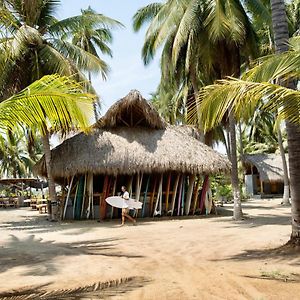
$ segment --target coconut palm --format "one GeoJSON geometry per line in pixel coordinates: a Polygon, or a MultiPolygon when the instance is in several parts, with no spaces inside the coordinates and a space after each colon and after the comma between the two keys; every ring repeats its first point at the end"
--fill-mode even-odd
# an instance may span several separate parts
{"type": "Polygon", "coordinates": [[[36,151],[29,153],[25,137],[25,133],[23,130],[19,130],[16,132],[7,131],[5,134],[0,136],[0,159],[1,163],[0,172],[2,176],[11,177],[15,178],[27,176],[32,174],[32,168],[34,164],[41,155],[36,151]]]}
{"type": "MultiPolygon", "coordinates": [[[[57,73],[63,75],[71,75],[76,74],[77,79],[83,80],[84,76],[82,72],[99,72],[105,77],[108,71],[108,65],[98,57],[67,40],[61,38],[70,31],[74,30],[80,26],[82,20],[82,16],[74,17],[59,21],[53,16],[60,1],[56,0],[35,0],[31,1],[7,0],[0,0],[0,25],[3,37],[0,42],[0,66],[1,70],[0,75],[0,91],[3,98],[11,95],[19,91],[44,75],[57,73]]],[[[111,22],[110,18],[105,18],[98,14],[94,14],[89,17],[96,22],[111,22]]]]}
{"type": "Polygon", "coordinates": [[[77,129],[88,129],[88,120],[92,111],[92,105],[95,96],[90,94],[83,93],[83,87],[79,84],[69,78],[56,75],[48,75],[35,82],[17,94],[0,103],[0,128],[5,131],[10,130],[12,131],[19,127],[30,128],[41,135],[46,165],[49,189],[49,200],[53,202],[56,198],[54,182],[51,171],[51,155],[49,139],[49,132],[56,132],[60,131],[67,132],[73,131],[77,129]]]}
{"type": "MultiPolygon", "coordinates": [[[[172,77],[180,83],[187,77],[193,88],[196,99],[201,85],[210,83],[217,78],[222,78],[229,75],[240,75],[240,67],[244,57],[248,59],[256,54],[256,37],[249,17],[242,2],[229,0],[215,1],[184,0],[180,1],[169,0],[161,4],[151,4],[139,10],[134,17],[134,29],[138,30],[144,23],[150,22],[143,47],[142,54],[145,64],[149,63],[159,48],[163,45],[162,56],[162,81],[172,77]]],[[[232,176],[232,183],[234,191],[235,206],[234,218],[238,219],[242,217],[238,184],[235,123],[233,116],[229,115],[229,123],[231,146],[232,176]]]]}
{"type": "MultiPolygon", "coordinates": [[[[66,33],[65,37],[66,39],[71,38],[73,44],[83,49],[87,52],[90,53],[99,59],[100,57],[98,51],[102,54],[112,57],[112,52],[109,46],[112,42],[113,38],[111,29],[115,28],[124,27],[121,23],[116,20],[110,18],[101,14],[99,14],[90,7],[86,9],[81,11],[81,15],[76,17],[72,17],[67,20],[69,21],[75,18],[81,20],[78,22],[73,22],[77,25],[73,27],[66,33]]],[[[100,104],[98,100],[98,103],[94,102],[94,113],[97,121],[99,115],[97,107],[100,108],[100,104]]],[[[88,71],[88,79],[91,84],[91,71],[88,71]]],[[[103,79],[106,79],[105,75],[103,79]]]]}
{"type": "MultiPolygon", "coordinates": [[[[287,120],[286,124],[288,141],[289,155],[290,178],[292,205],[292,226],[291,243],[300,245],[300,188],[299,184],[300,180],[299,168],[300,160],[300,156],[299,152],[300,146],[300,127],[287,120]]],[[[272,18],[273,30],[274,34],[275,48],[277,53],[283,53],[289,50],[288,42],[289,36],[287,19],[284,0],[271,0],[272,18]]],[[[291,81],[286,82],[280,79],[280,83],[292,89],[296,88],[295,82],[291,81]]],[[[299,105],[295,110],[299,116],[299,105]]],[[[288,107],[288,103],[284,103],[284,108],[288,107]]],[[[298,18],[299,16],[299,10],[298,12],[298,18]]]]}
{"type": "MultiPolygon", "coordinates": [[[[299,244],[299,194],[297,194],[300,178],[297,174],[299,158],[297,156],[298,146],[300,135],[297,130],[300,123],[299,107],[300,103],[300,91],[267,82],[262,83],[250,81],[234,79],[228,79],[204,88],[201,93],[201,105],[200,109],[194,108],[194,113],[199,113],[200,117],[206,116],[203,127],[207,130],[215,126],[221,122],[228,109],[231,109],[236,118],[242,118],[246,120],[252,117],[253,112],[263,99],[263,109],[267,110],[274,113],[278,113],[279,120],[287,120],[287,129],[289,157],[292,155],[293,159],[289,159],[291,181],[292,211],[292,231],[291,242],[299,244]],[[297,149],[292,148],[298,145],[297,149]],[[291,129],[293,134],[291,137],[291,129]]],[[[278,56],[285,58],[289,55],[293,58],[296,54],[290,52],[275,56],[275,67],[278,62],[278,56]]],[[[300,69],[296,64],[294,75],[300,77],[300,69]]],[[[278,69],[275,73],[280,78],[287,73],[278,74],[278,69]]],[[[266,65],[270,68],[270,61],[266,61],[266,65]]],[[[259,67],[264,71],[263,64],[259,67]]],[[[282,64],[281,66],[285,70],[287,69],[282,64]]],[[[196,117],[192,115],[189,117],[196,117]]]]}

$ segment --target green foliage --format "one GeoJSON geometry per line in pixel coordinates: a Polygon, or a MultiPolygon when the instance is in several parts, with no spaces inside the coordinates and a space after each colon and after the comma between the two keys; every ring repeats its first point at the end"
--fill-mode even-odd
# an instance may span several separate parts
{"type": "Polygon", "coordinates": [[[17,94],[0,103],[0,127],[4,132],[8,130],[15,131],[18,127],[29,128],[39,132],[42,135],[49,131],[58,131],[69,132],[80,128],[87,131],[89,128],[89,119],[92,113],[92,104],[96,95],[87,94],[83,92],[83,86],[77,82],[67,77],[61,77],[57,75],[48,75],[35,82],[17,94]]]}
{"type": "Polygon", "coordinates": [[[232,189],[230,182],[230,178],[226,177],[223,175],[219,175],[211,177],[211,189],[214,196],[217,200],[229,200],[233,198],[232,189]]]}
{"type": "MultiPolygon", "coordinates": [[[[2,38],[0,44],[0,92],[4,99],[19,91],[38,79],[45,75],[59,73],[57,74],[69,76],[76,74],[76,79],[82,81],[86,78],[82,72],[89,72],[101,73],[104,78],[107,76],[108,68],[107,64],[99,58],[96,51],[79,46],[78,43],[73,44],[70,40],[74,34],[73,39],[78,41],[80,33],[88,27],[94,29],[94,36],[92,37],[103,53],[111,53],[106,44],[112,37],[109,29],[119,25],[120,23],[103,15],[95,13],[91,8],[83,11],[82,15],[69,18],[59,21],[54,16],[57,6],[61,2],[57,0],[40,0],[26,1],[12,0],[14,1],[2,0],[0,8],[0,26],[2,29],[2,38]]],[[[85,32],[85,37],[89,35],[89,32],[85,32]]]]}

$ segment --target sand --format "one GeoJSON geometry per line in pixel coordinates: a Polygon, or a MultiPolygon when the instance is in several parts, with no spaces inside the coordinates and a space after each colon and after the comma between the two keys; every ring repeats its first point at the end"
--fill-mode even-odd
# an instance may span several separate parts
{"type": "MultiPolygon", "coordinates": [[[[0,210],[0,293],[22,288],[44,286],[39,289],[52,290],[78,287],[101,281],[137,276],[144,279],[136,286],[115,294],[114,299],[271,299],[300,299],[300,255],[285,255],[269,249],[277,248],[288,241],[291,229],[290,222],[290,208],[280,206],[280,198],[270,200],[251,200],[244,204],[244,211],[247,215],[247,220],[236,222],[229,216],[207,217],[171,220],[145,221],[139,222],[138,226],[127,225],[121,228],[116,221],[101,223],[93,221],[58,223],[50,223],[42,216],[28,208],[0,210]]],[[[228,204],[221,213],[229,212],[232,207],[228,204]]]]}

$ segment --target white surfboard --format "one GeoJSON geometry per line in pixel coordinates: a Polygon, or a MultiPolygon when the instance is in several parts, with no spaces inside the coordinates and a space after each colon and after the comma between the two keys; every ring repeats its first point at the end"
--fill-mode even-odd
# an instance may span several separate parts
{"type": "Polygon", "coordinates": [[[110,205],[113,207],[120,208],[128,208],[128,204],[125,202],[127,201],[122,198],[123,197],[117,196],[112,196],[105,199],[105,201],[110,205]]]}
{"type": "Polygon", "coordinates": [[[105,199],[106,202],[113,207],[120,208],[139,209],[141,209],[143,204],[143,203],[130,198],[129,200],[126,200],[119,196],[112,196],[105,199]]]}
{"type": "Polygon", "coordinates": [[[124,200],[127,202],[129,210],[130,209],[141,209],[143,204],[143,203],[134,199],[130,198],[129,200],[124,200]]]}

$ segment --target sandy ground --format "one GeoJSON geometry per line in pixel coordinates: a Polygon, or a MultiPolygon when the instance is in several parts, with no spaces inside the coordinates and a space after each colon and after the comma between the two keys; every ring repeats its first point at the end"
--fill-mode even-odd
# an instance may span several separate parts
{"type": "Polygon", "coordinates": [[[291,229],[289,216],[290,208],[280,207],[280,198],[271,200],[251,200],[244,204],[244,211],[248,217],[245,221],[233,222],[230,216],[206,217],[175,220],[143,221],[136,226],[128,225],[120,228],[117,222],[98,223],[93,221],[61,223],[50,223],[37,213],[27,208],[0,210],[0,292],[31,286],[43,285],[43,289],[50,290],[83,286],[97,282],[141,275],[144,279],[140,285],[117,294],[112,299],[277,299],[300,299],[300,255],[285,255],[269,250],[284,244],[288,240],[291,229]]]}

